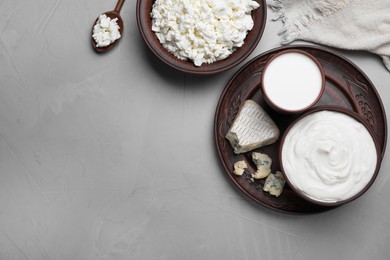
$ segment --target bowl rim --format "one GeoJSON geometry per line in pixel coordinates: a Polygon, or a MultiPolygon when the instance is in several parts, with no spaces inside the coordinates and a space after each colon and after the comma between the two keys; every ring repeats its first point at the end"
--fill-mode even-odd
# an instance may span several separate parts
{"type": "Polygon", "coordinates": [[[271,108],[279,112],[284,113],[290,114],[295,113],[300,113],[309,109],[313,107],[321,98],[324,92],[326,83],[325,73],[322,65],[314,56],[307,52],[299,49],[287,49],[280,52],[271,57],[265,64],[261,78],[261,88],[264,95],[265,100],[271,108]],[[294,109],[287,109],[280,106],[270,99],[267,93],[266,88],[264,82],[264,78],[268,67],[276,58],[289,53],[296,53],[304,55],[311,59],[317,66],[320,72],[322,81],[321,84],[321,88],[315,100],[314,100],[309,104],[305,107],[298,109],[292,110],[294,109]]]}
{"type": "MultiPolygon", "coordinates": [[[[255,49],[260,41],[265,30],[267,19],[267,6],[265,0],[253,0],[260,4],[259,8],[252,11],[252,16],[257,14],[261,25],[258,31],[253,29],[248,32],[246,39],[250,33],[257,34],[253,39],[254,39],[249,48],[244,51],[234,62],[228,62],[223,67],[214,65],[226,61],[242,48],[241,46],[228,57],[222,60],[209,64],[203,64],[198,68],[204,68],[200,71],[195,65],[191,68],[184,66],[180,66],[181,63],[188,63],[189,65],[193,65],[192,61],[184,61],[179,59],[165,49],[158,40],[157,40],[161,47],[165,51],[159,51],[159,49],[151,39],[151,38],[156,37],[154,32],[150,28],[145,25],[145,19],[150,19],[150,11],[145,16],[141,6],[145,1],[151,2],[151,7],[153,6],[154,0],[137,0],[136,7],[136,12],[137,26],[143,40],[151,51],[152,51],[159,60],[171,67],[182,72],[194,75],[213,75],[230,69],[242,63],[255,49]],[[174,58],[172,59],[178,62],[172,62],[167,58],[174,58]],[[146,31],[150,31],[152,33],[147,33],[146,31]],[[150,36],[152,34],[155,36],[150,36]]],[[[244,41],[244,45],[248,42],[244,41]]]]}
{"type": "Polygon", "coordinates": [[[324,106],[320,106],[310,109],[296,118],[287,128],[281,138],[280,143],[278,155],[280,170],[288,185],[296,194],[304,199],[309,202],[322,206],[329,206],[331,207],[343,205],[356,199],[363,195],[372,185],[378,175],[381,163],[381,152],[378,145],[378,140],[373,130],[369,124],[365,121],[363,117],[354,111],[348,109],[343,107],[337,106],[326,105],[324,106]],[[285,139],[291,129],[302,119],[311,114],[323,111],[330,111],[342,113],[346,115],[351,117],[364,126],[372,137],[375,146],[376,156],[376,166],[374,171],[370,180],[358,193],[351,197],[347,199],[334,202],[326,202],[313,199],[306,195],[293,185],[290,181],[283,167],[282,152],[285,139]]]}

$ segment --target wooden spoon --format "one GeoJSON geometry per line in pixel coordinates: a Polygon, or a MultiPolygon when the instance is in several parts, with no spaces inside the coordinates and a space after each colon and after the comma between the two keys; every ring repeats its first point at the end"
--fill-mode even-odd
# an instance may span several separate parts
{"type": "MultiPolygon", "coordinates": [[[[115,46],[117,45],[119,41],[122,37],[123,33],[123,21],[119,13],[125,1],[126,0],[118,0],[117,4],[114,10],[103,13],[104,14],[112,19],[118,18],[117,23],[119,27],[119,31],[121,35],[121,38],[120,38],[116,40],[112,43],[107,46],[103,47],[99,47],[95,46],[98,45],[92,37],[92,45],[96,52],[101,53],[106,52],[110,50],[115,46]]],[[[97,22],[99,18],[99,16],[95,21],[92,28],[92,35],[93,33],[93,28],[97,22]]]]}

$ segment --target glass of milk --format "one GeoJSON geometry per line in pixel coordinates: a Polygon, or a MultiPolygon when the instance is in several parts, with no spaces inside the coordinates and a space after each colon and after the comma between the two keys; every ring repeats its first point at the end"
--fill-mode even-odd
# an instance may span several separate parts
{"type": "Polygon", "coordinates": [[[273,56],[266,64],[262,76],[262,89],[264,98],[268,105],[275,110],[282,113],[300,113],[310,108],[318,102],[324,92],[325,84],[325,77],[323,69],[321,65],[313,56],[306,52],[296,49],[290,49],[280,52],[273,56]]]}

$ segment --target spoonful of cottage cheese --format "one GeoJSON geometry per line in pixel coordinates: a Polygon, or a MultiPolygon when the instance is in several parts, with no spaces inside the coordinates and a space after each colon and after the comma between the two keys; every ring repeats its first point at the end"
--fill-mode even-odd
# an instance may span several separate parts
{"type": "Polygon", "coordinates": [[[156,0],[153,5],[151,13],[152,23],[152,31],[154,31],[158,39],[165,49],[181,60],[192,60],[195,66],[200,66],[204,63],[208,64],[225,59],[232,54],[235,50],[243,45],[248,32],[253,29],[254,23],[251,13],[260,6],[258,2],[250,0],[156,0]]]}
{"type": "Polygon", "coordinates": [[[105,52],[109,50],[117,44],[123,33],[123,21],[119,13],[122,7],[125,0],[118,0],[117,4],[114,10],[106,12],[100,15],[96,20],[93,26],[92,35],[92,45],[94,49],[98,52],[105,52]]]}
{"type": "Polygon", "coordinates": [[[117,17],[113,19],[112,19],[105,14],[101,14],[98,19],[98,20],[93,29],[93,34],[92,36],[96,43],[97,48],[98,47],[105,47],[109,45],[121,37],[121,35],[119,31],[120,27],[117,23],[118,19],[117,17]]]}

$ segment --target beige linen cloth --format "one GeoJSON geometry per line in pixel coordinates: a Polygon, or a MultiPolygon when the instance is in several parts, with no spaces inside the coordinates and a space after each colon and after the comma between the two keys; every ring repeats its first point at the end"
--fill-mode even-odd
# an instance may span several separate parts
{"type": "Polygon", "coordinates": [[[283,23],[283,28],[280,33],[283,38],[283,44],[291,42],[295,40],[303,40],[334,47],[351,50],[365,50],[381,56],[387,69],[390,70],[390,0],[283,0],[271,0],[267,3],[276,13],[276,20],[281,20],[283,23]]]}

